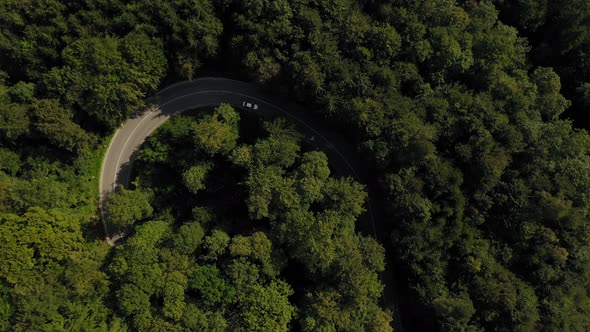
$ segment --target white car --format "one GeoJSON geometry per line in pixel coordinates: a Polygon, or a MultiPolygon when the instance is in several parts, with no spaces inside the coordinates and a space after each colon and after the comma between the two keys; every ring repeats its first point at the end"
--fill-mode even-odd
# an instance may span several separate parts
{"type": "Polygon", "coordinates": [[[242,106],[248,108],[255,110],[258,110],[259,106],[256,104],[244,101],[243,100],[242,106]]]}

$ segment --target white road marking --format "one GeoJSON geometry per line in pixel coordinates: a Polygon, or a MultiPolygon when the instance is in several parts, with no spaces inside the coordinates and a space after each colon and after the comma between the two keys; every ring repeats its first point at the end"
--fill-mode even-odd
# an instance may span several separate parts
{"type": "Polygon", "coordinates": [[[115,189],[116,179],[118,174],[120,170],[119,169],[120,161],[122,157],[124,151],[127,145],[133,136],[135,132],[146,119],[151,115],[152,115],[152,111],[148,111],[147,113],[136,126],[132,131],[129,136],[125,142],[123,146],[120,154],[117,160],[117,170],[115,173],[113,181],[113,190],[115,189]]]}

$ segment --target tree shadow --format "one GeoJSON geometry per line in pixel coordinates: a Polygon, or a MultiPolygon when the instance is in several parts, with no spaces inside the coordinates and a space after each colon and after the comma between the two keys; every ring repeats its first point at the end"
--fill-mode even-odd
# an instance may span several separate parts
{"type": "Polygon", "coordinates": [[[137,153],[137,149],[136,151],[133,151],[132,155],[129,161],[126,162],[122,164],[121,165],[118,172],[117,171],[116,181],[117,185],[114,190],[114,192],[118,192],[120,190],[119,186],[123,186],[125,188],[129,189],[132,169],[133,159],[136,153],[137,153]]]}
{"type": "Polygon", "coordinates": [[[157,111],[159,108],[159,106],[157,104],[153,103],[149,104],[148,104],[134,112],[130,118],[134,119],[139,118],[140,118],[151,112],[157,111]]]}

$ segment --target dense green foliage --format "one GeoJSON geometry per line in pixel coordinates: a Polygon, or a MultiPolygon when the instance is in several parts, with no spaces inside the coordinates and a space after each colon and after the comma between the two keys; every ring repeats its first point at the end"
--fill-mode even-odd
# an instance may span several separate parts
{"type": "Polygon", "coordinates": [[[128,190],[124,188],[119,188],[119,190],[108,197],[108,200],[105,205],[105,218],[115,225],[122,227],[131,225],[138,221],[152,216],[153,210],[150,204],[149,193],[147,192],[136,190],[128,190]]]}
{"type": "Polygon", "coordinates": [[[530,57],[534,65],[553,67],[560,76],[565,88],[562,92],[567,97],[572,100],[573,106],[569,113],[579,126],[589,129],[590,125],[586,111],[590,104],[590,50],[590,32],[587,28],[590,24],[590,2],[582,0],[559,0],[555,1],[539,0],[522,0],[518,1],[500,1],[501,15],[506,22],[517,27],[522,34],[528,38],[531,49],[530,57]]]}
{"type": "MultiPolygon", "coordinates": [[[[551,68],[529,68],[525,57],[530,47],[515,29],[498,21],[498,12],[490,2],[418,1],[372,1],[357,5],[344,1],[321,4],[305,4],[253,6],[244,2],[231,18],[236,50],[248,51],[242,62],[259,82],[285,85],[295,92],[293,96],[320,109],[324,115],[342,121],[379,170],[393,235],[392,245],[405,272],[417,304],[409,310],[417,312],[431,312],[440,328],[447,330],[586,330],[590,327],[588,246],[590,238],[588,219],[589,202],[585,199],[590,183],[588,160],[590,137],[558,117],[570,104],[560,93],[560,79],[551,68]]],[[[572,65],[587,63],[578,59],[572,65]]],[[[584,39],[577,39],[579,50],[584,39]]]]}
{"type": "Polygon", "coordinates": [[[108,283],[105,275],[100,270],[100,258],[106,254],[105,247],[97,243],[86,243],[82,237],[79,218],[74,214],[69,215],[55,210],[48,211],[37,207],[30,209],[21,216],[10,214],[0,215],[0,236],[3,244],[1,254],[1,274],[6,277],[2,280],[3,295],[1,301],[3,314],[1,328],[7,330],[37,330],[56,331],[105,329],[108,310],[102,302],[108,290],[108,283]],[[8,291],[14,287],[14,292],[8,291]]]}
{"type": "Polygon", "coordinates": [[[590,7],[586,0],[410,0],[246,1],[228,0],[120,1],[0,0],[0,238],[0,330],[220,330],[253,329],[280,330],[296,326],[304,330],[389,330],[390,314],[376,304],[382,287],[375,272],[383,269],[383,249],[376,241],[353,232],[366,197],[361,185],[347,178],[331,178],[326,159],[280,121],[267,124],[265,136],[248,140],[239,136],[240,119],[226,105],[197,121],[179,120],[159,132],[138,155],[137,189],[114,195],[109,215],[136,233],[112,252],[100,240],[97,212],[97,180],[105,134],[145,104],[145,97],[167,82],[195,78],[204,70],[226,70],[307,105],[359,148],[369,165],[371,191],[382,197],[386,234],[378,234],[395,262],[403,295],[402,312],[417,330],[511,330],[584,331],[590,329],[590,197],[590,138],[585,130],[575,129],[566,116],[572,115],[580,127],[590,127],[584,113],[590,105],[590,7]],[[244,214],[237,221],[218,209],[225,202],[234,210],[244,214]],[[304,270],[303,285],[291,281],[290,276],[304,270]]]}
{"type": "MultiPolygon", "coordinates": [[[[239,114],[224,103],[209,115],[203,115],[195,124],[192,117],[178,116],[160,128],[139,153],[137,162],[139,191],[144,187],[155,188],[155,206],[160,217],[137,226],[135,235],[123,246],[118,247],[115,259],[109,268],[115,275],[119,308],[138,330],[176,329],[200,327],[215,330],[225,328],[252,331],[283,331],[297,327],[304,330],[369,330],[391,320],[390,314],[379,308],[377,302],[383,288],[377,274],[384,269],[384,250],[376,241],[355,232],[355,220],[362,211],[366,195],[361,185],[347,178],[331,178],[326,155],[318,151],[301,152],[301,136],[281,119],[265,124],[267,134],[252,144],[239,144],[239,114]],[[209,139],[202,140],[203,133],[197,129],[218,121],[217,116],[226,120],[223,126],[211,127],[208,135],[223,143],[212,152],[209,139]],[[296,274],[287,267],[296,262],[303,269],[296,274]],[[150,157],[164,150],[168,155],[157,160],[150,157]],[[293,154],[283,154],[285,145],[292,147],[293,154]],[[169,220],[173,215],[176,221],[172,226],[169,220]],[[238,183],[244,187],[235,191],[238,183]]],[[[381,331],[391,330],[381,326],[381,331]]]]}

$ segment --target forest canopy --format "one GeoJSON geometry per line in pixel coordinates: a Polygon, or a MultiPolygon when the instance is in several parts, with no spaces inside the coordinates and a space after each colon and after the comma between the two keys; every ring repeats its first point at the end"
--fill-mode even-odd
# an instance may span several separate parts
{"type": "Polygon", "coordinates": [[[0,331],[248,330],[387,331],[400,320],[408,330],[475,331],[590,331],[590,139],[586,111],[590,104],[590,5],[586,0],[529,1],[421,0],[312,0],[34,1],[0,0],[0,238],[0,331]],[[105,242],[98,208],[98,180],[102,155],[114,130],[143,106],[158,89],[177,81],[219,75],[249,81],[269,92],[302,104],[323,126],[342,133],[361,157],[371,178],[364,184],[332,172],[329,159],[281,119],[263,125],[226,105],[166,123],[138,152],[133,187],[121,190],[108,202],[106,218],[131,232],[123,244],[112,248],[105,242]],[[378,210],[382,232],[373,239],[355,228],[369,198],[378,210]],[[379,301],[385,284],[399,289],[399,318],[379,301]],[[395,271],[395,278],[381,280],[378,273],[386,268],[395,271]],[[219,209],[220,204],[235,206],[237,219],[219,209]],[[243,136],[242,126],[258,127],[253,137],[243,136]]]}
{"type": "Polygon", "coordinates": [[[222,104],[209,114],[202,110],[199,117],[181,114],[162,126],[137,155],[137,188],[111,195],[107,211],[118,211],[118,202],[128,202],[128,198],[150,190],[153,195],[154,216],[143,215],[129,240],[115,249],[113,261],[109,266],[117,300],[116,307],[136,330],[229,330],[284,331],[296,328],[307,331],[343,329],[370,330],[373,326],[391,321],[391,314],[381,309],[377,303],[383,288],[378,273],[384,269],[384,249],[376,241],[355,231],[355,221],[361,212],[366,195],[362,186],[351,179],[331,177],[326,154],[301,147],[300,135],[280,118],[264,125],[267,131],[252,144],[247,144],[234,132],[252,132],[257,120],[242,124],[238,113],[230,105],[222,104]],[[281,155],[282,145],[273,144],[278,139],[295,147],[295,152],[288,161],[281,155]],[[202,140],[202,128],[214,124],[207,137],[222,137],[212,152],[210,140],[202,140]],[[166,156],[154,159],[155,150],[166,150],[166,156]],[[246,159],[243,150],[251,151],[246,159]],[[359,202],[356,206],[347,202],[359,202]]]}

